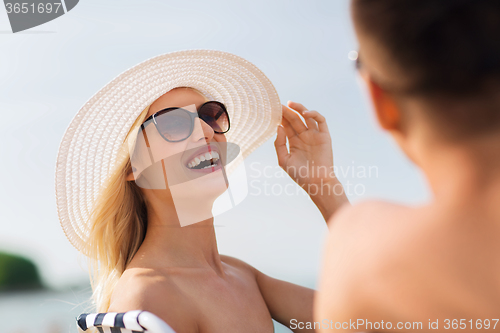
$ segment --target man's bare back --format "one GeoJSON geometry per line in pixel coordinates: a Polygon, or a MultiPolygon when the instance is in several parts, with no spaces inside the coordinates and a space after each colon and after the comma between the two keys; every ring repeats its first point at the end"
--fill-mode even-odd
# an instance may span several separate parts
{"type": "Polygon", "coordinates": [[[408,331],[417,331],[420,322],[423,330],[429,330],[429,324],[438,321],[439,332],[461,324],[461,330],[475,330],[477,325],[494,324],[500,313],[500,208],[490,204],[480,207],[473,203],[469,206],[453,207],[433,205],[415,208],[380,202],[367,202],[357,206],[345,208],[331,222],[331,231],[325,255],[322,276],[315,305],[319,310],[315,315],[315,321],[328,320],[335,322],[355,322],[361,324],[356,331],[388,331],[388,321],[395,330],[398,323],[415,325],[408,331]],[[377,323],[385,323],[383,327],[373,328],[366,322],[377,323]]]}

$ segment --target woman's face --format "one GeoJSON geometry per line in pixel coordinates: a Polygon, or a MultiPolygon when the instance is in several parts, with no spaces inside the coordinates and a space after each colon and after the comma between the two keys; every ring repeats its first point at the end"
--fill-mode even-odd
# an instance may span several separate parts
{"type": "MultiPolygon", "coordinates": [[[[218,134],[206,123],[197,116],[194,120],[193,132],[185,140],[177,142],[169,142],[162,137],[152,121],[148,121],[143,130],[139,134],[132,160],[132,165],[135,170],[136,182],[144,191],[153,190],[156,196],[160,196],[163,202],[172,199],[177,207],[180,201],[207,200],[213,200],[226,190],[227,186],[222,168],[226,152],[226,138],[224,134],[218,134]]],[[[195,114],[200,106],[207,101],[204,96],[192,89],[186,88],[176,88],[163,95],[152,104],[145,119],[163,109],[177,106],[195,114]]],[[[158,116],[157,121],[161,120],[158,116]]]]}

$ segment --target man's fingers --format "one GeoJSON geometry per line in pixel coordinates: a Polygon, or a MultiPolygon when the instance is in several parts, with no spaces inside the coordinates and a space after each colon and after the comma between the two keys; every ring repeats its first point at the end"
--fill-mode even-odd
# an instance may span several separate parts
{"type": "Polygon", "coordinates": [[[289,154],[288,153],[288,149],[286,145],[286,137],[285,130],[282,126],[278,126],[276,139],[274,143],[277,154],[279,166],[280,165],[283,169],[286,164],[286,159],[289,154]]]}
{"type": "Polygon", "coordinates": [[[319,131],[328,133],[328,128],[326,120],[326,118],[316,111],[306,111],[303,116],[306,120],[306,123],[309,124],[307,121],[313,119],[316,121],[319,131]]]}

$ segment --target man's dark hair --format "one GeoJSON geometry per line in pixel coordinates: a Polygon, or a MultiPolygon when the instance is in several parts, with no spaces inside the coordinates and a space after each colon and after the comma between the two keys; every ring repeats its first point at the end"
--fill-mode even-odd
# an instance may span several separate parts
{"type": "Polygon", "coordinates": [[[470,93],[482,88],[482,85],[494,81],[500,82],[500,0],[354,0],[354,11],[356,19],[363,29],[382,43],[397,64],[410,73],[417,73],[411,88],[414,91],[439,91],[456,94],[470,93]]]}
{"type": "Polygon", "coordinates": [[[356,22],[365,34],[379,42],[388,53],[391,61],[407,74],[410,84],[406,89],[406,93],[439,99],[444,96],[447,100],[459,101],[454,106],[444,103],[428,114],[435,119],[438,126],[455,138],[465,138],[469,135],[498,132],[500,127],[500,0],[353,0],[353,11],[356,22]]]}

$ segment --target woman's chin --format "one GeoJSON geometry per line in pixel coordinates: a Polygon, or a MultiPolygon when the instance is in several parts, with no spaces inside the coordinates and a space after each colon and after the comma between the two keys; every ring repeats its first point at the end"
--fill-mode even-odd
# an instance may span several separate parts
{"type": "Polygon", "coordinates": [[[227,190],[227,186],[223,177],[202,177],[193,181],[175,186],[170,188],[174,205],[178,216],[179,221],[181,226],[189,225],[203,221],[213,217],[212,211],[214,203],[218,197],[219,197],[227,190]]]}
{"type": "Polygon", "coordinates": [[[201,205],[212,203],[222,194],[226,191],[228,187],[222,169],[220,169],[215,171],[180,184],[169,186],[174,200],[185,200],[200,204],[201,205]]]}

